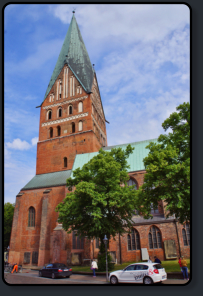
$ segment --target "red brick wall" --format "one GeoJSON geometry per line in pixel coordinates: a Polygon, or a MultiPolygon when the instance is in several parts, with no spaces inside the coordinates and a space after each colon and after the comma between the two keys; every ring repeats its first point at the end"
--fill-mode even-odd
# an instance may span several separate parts
{"type": "Polygon", "coordinates": [[[100,149],[101,145],[95,136],[93,132],[88,132],[86,133],[82,133],[68,137],[61,138],[57,138],[38,143],[37,150],[37,163],[36,174],[41,174],[66,170],[70,170],[72,168],[76,154],[80,154],[90,152],[95,152],[100,149]],[[64,157],[67,157],[68,165],[65,169],[64,165],[64,157]]]}
{"type": "MultiPolygon", "coordinates": [[[[12,262],[17,261],[18,264],[23,264],[24,258],[24,252],[28,252],[39,251],[39,261],[41,256],[42,257],[41,261],[48,263],[50,259],[50,236],[52,232],[55,227],[58,216],[58,212],[55,212],[55,208],[59,202],[61,202],[65,197],[65,186],[60,186],[58,187],[53,187],[51,191],[47,194],[44,194],[45,189],[41,189],[29,190],[21,191],[24,193],[21,197],[17,197],[16,201],[16,205],[11,237],[10,245],[10,249],[9,260],[12,262]],[[28,227],[28,211],[31,206],[35,208],[35,227],[28,227]],[[42,219],[42,203],[45,198],[48,200],[48,204],[45,222],[41,225],[42,219]],[[41,241],[41,251],[40,248],[40,235],[42,238],[42,231],[46,233],[43,243],[41,241]],[[40,255],[40,252],[44,254],[40,255]]],[[[40,266],[44,264],[44,262],[41,262],[40,266]]]]}

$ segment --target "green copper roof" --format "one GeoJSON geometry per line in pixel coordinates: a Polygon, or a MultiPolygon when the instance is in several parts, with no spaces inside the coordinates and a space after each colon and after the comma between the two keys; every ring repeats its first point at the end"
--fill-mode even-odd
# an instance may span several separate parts
{"type": "MultiPolygon", "coordinates": [[[[145,170],[143,159],[148,155],[149,151],[149,149],[144,148],[151,142],[157,142],[157,139],[153,139],[151,140],[147,140],[139,142],[129,143],[132,147],[134,147],[133,153],[129,155],[128,162],[129,166],[130,164],[130,169],[129,167],[128,172],[138,171],[141,170],[145,170]]],[[[73,171],[77,168],[82,168],[82,166],[95,156],[99,153],[98,152],[94,152],[92,153],[78,154],[76,156],[72,170],[73,171]]],[[[103,147],[103,150],[109,151],[113,148],[119,148],[119,147],[125,150],[128,144],[123,144],[121,145],[103,147]]],[[[73,177],[73,175],[71,172],[71,177],[73,177]]]]}
{"type": "Polygon", "coordinates": [[[72,71],[87,93],[91,92],[91,90],[93,79],[94,71],[83,40],[78,26],[75,17],[73,13],[73,16],[60,53],[55,67],[52,75],[47,89],[45,95],[44,99],[46,98],[56,80],[62,69],[65,64],[69,64],[68,65],[72,71]]]}
{"type": "Polygon", "coordinates": [[[38,188],[52,187],[53,186],[65,185],[66,183],[67,178],[69,178],[71,174],[71,170],[65,170],[67,171],[62,171],[44,174],[37,175],[32,178],[21,190],[31,189],[38,188]]]}

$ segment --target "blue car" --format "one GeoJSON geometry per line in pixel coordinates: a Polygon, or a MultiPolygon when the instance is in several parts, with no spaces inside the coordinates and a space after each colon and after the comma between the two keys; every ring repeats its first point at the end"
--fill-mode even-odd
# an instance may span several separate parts
{"type": "Polygon", "coordinates": [[[43,276],[48,277],[52,277],[50,278],[54,279],[58,277],[64,277],[69,278],[72,273],[72,269],[67,267],[65,264],[61,263],[51,263],[44,267],[40,270],[39,271],[39,276],[41,277],[43,276]]]}

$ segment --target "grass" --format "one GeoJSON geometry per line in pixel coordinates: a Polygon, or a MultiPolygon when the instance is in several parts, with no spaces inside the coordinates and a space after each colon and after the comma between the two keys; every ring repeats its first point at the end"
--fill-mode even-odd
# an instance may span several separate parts
{"type": "MultiPolygon", "coordinates": [[[[169,260],[167,261],[162,261],[162,266],[165,268],[166,272],[181,272],[180,267],[178,263],[178,260],[169,260]]],[[[72,266],[72,270],[75,272],[81,271],[82,272],[91,272],[90,266],[72,266]]],[[[129,265],[136,262],[126,262],[126,263],[114,265],[114,269],[110,271],[114,271],[118,270],[123,269],[129,265]]],[[[187,263],[188,271],[190,271],[190,259],[186,259],[187,263]]]]}

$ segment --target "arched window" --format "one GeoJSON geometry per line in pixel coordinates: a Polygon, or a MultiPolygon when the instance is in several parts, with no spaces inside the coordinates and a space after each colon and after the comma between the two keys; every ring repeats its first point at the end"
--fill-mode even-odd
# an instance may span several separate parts
{"type": "Polygon", "coordinates": [[[48,110],[47,114],[47,118],[48,120],[52,119],[52,110],[48,110]]]}
{"type": "Polygon", "coordinates": [[[52,126],[49,130],[49,137],[52,138],[53,136],[53,130],[52,126]]]}
{"type": "Polygon", "coordinates": [[[29,209],[28,218],[28,227],[34,227],[35,225],[35,211],[34,207],[31,206],[29,209]]]}
{"type": "Polygon", "coordinates": [[[73,114],[73,109],[71,104],[68,108],[69,108],[69,115],[73,114]]]}
{"type": "Polygon", "coordinates": [[[134,186],[134,188],[132,189],[137,190],[137,184],[134,180],[130,178],[127,182],[127,185],[130,186],[134,186]]]}
{"type": "Polygon", "coordinates": [[[58,110],[58,117],[62,117],[62,109],[61,106],[58,110]]]}
{"type": "Polygon", "coordinates": [[[79,102],[78,107],[78,112],[83,112],[83,103],[81,102],[79,102]]]}
{"type": "Polygon", "coordinates": [[[151,214],[155,215],[153,214],[159,214],[158,204],[157,206],[152,205],[154,204],[152,202],[151,205],[151,214]]]}
{"type": "Polygon", "coordinates": [[[129,250],[133,249],[131,247],[131,237],[129,233],[127,236],[128,247],[128,251],[129,250]]]}
{"type": "Polygon", "coordinates": [[[72,248],[75,249],[84,249],[84,241],[83,237],[78,236],[76,235],[76,231],[73,231],[72,234],[72,248]]]}
{"type": "Polygon", "coordinates": [[[96,248],[99,248],[99,238],[96,238],[96,248]]]}
{"type": "Polygon", "coordinates": [[[72,133],[75,133],[75,123],[70,124],[72,125],[72,133]]]}
{"type": "Polygon", "coordinates": [[[155,226],[152,226],[150,229],[148,236],[149,244],[149,248],[152,249],[162,248],[162,244],[161,233],[159,229],[155,226]]]}
{"type": "Polygon", "coordinates": [[[67,157],[64,157],[64,168],[68,167],[67,166],[67,157]]]}
{"type": "Polygon", "coordinates": [[[132,229],[131,234],[131,236],[129,233],[127,238],[128,244],[128,250],[140,250],[140,239],[138,231],[136,229],[132,229]]]}
{"type": "Polygon", "coordinates": [[[59,126],[57,126],[57,136],[60,136],[61,134],[61,127],[59,126]]]}
{"type": "Polygon", "coordinates": [[[190,227],[188,223],[187,222],[184,226],[184,228],[182,230],[182,234],[183,238],[184,246],[190,246],[190,227]]]}
{"type": "Polygon", "coordinates": [[[79,131],[82,131],[83,127],[83,122],[81,121],[79,121],[79,131]]]}

